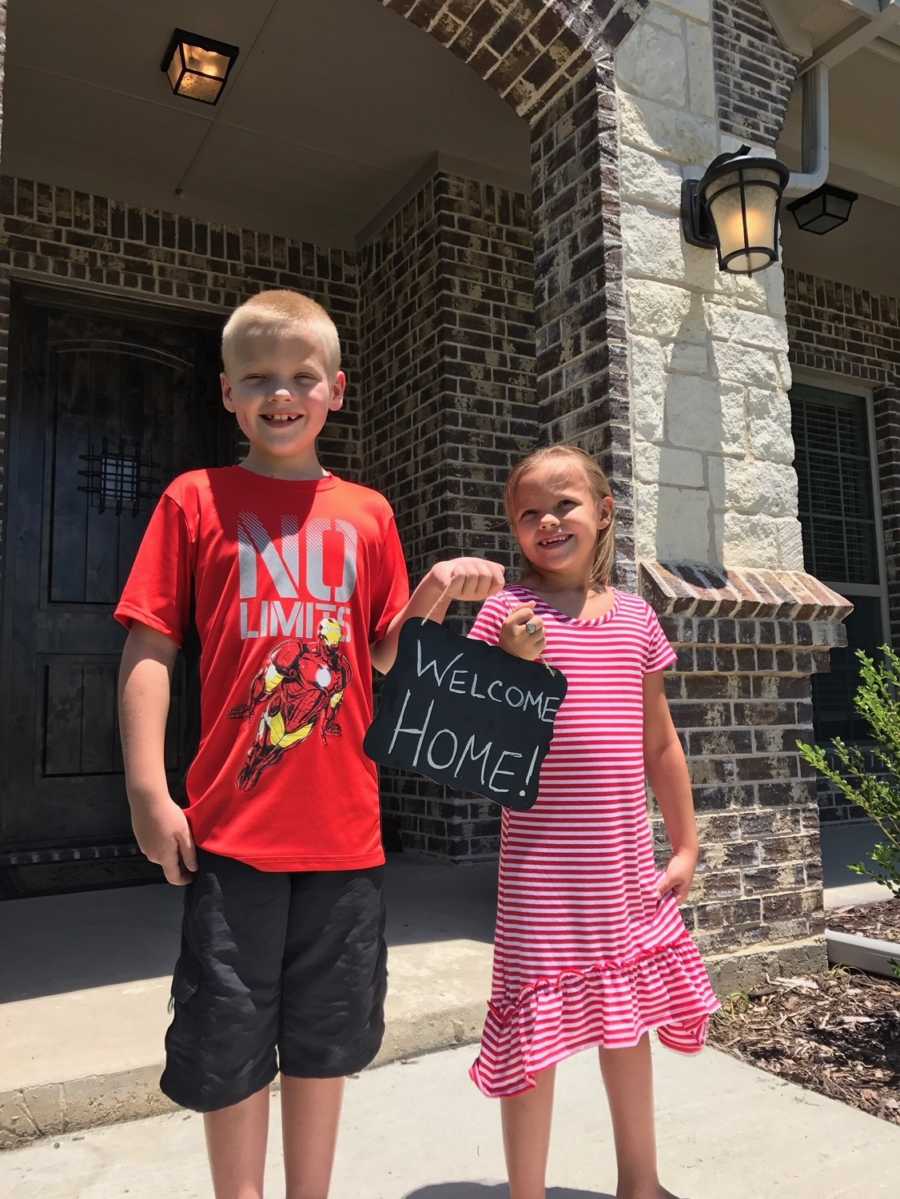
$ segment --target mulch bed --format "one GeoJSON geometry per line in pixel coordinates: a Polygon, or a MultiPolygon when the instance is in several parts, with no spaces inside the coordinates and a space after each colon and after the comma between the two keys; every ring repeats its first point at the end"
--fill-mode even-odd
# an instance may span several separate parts
{"type": "MultiPolygon", "coordinates": [[[[820,976],[772,979],[749,994],[729,997],[711,1022],[710,1043],[749,1063],[765,1069],[793,1083],[854,1106],[870,1114],[900,1125],[900,981],[837,967],[820,976]]],[[[900,942],[900,899],[883,903],[828,912],[828,928],[900,942]]]]}
{"type": "Polygon", "coordinates": [[[882,940],[900,942],[900,899],[894,899],[858,906],[832,910],[826,913],[826,925],[829,930],[851,933],[882,940]]]}

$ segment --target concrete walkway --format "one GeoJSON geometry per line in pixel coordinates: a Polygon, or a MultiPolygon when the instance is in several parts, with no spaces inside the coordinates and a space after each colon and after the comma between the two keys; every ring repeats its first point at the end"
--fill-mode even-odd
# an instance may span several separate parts
{"type": "MultiPolygon", "coordinates": [[[[695,1059],[656,1049],[659,1151],[663,1181],[682,1199],[872,1199],[896,1197],[900,1128],[793,1086],[709,1049],[695,1059]]],[[[506,1199],[497,1104],[481,1097],[465,1076],[473,1050],[462,1048],[372,1070],[349,1083],[331,1199],[506,1199]]],[[[188,1199],[211,1199],[200,1117],[180,1114],[90,1131],[0,1156],[0,1194],[5,1199],[155,1199],[162,1195],[188,1199]]],[[[611,1199],[616,1181],[607,1114],[595,1058],[589,1051],[560,1066],[548,1199],[611,1199]]],[[[272,1123],[268,1195],[283,1195],[277,1110],[272,1123]]]]}
{"type": "Polygon", "coordinates": [[[861,876],[848,869],[851,864],[866,861],[875,845],[884,838],[873,821],[835,821],[823,824],[821,831],[826,910],[841,907],[868,903],[891,898],[890,890],[861,876]]]}
{"type": "MultiPolygon", "coordinates": [[[[171,1110],[158,1088],[172,968],[178,954],[182,892],[165,884],[5,902],[0,909],[3,923],[0,989],[0,1149],[8,1149],[35,1137],[171,1110]]],[[[391,857],[386,876],[389,915],[390,983],[386,1014],[387,1032],[379,1063],[479,1039],[489,989],[496,874],[496,863],[457,867],[403,854],[391,857]]]]}
{"type": "MultiPolygon", "coordinates": [[[[0,906],[2,928],[0,982],[0,1149],[12,1149],[42,1136],[160,1114],[171,1107],[158,1090],[171,972],[178,950],[182,891],[166,886],[147,886],[6,902],[0,906]]],[[[478,1040],[489,987],[496,864],[457,867],[403,853],[390,856],[387,872],[390,960],[387,1033],[379,1064],[478,1040]]],[[[826,882],[838,885],[826,891],[826,906],[880,898],[883,889],[863,886],[844,867],[863,855],[874,837],[870,828],[845,826],[825,833],[826,882]]]]}

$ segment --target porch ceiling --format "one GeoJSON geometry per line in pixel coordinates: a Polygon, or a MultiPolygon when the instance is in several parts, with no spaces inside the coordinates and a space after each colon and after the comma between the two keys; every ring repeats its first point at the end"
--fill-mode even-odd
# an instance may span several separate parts
{"type": "Polygon", "coordinates": [[[483,176],[524,188],[528,177],[528,127],[476,74],[423,33],[366,0],[154,0],[154,4],[99,0],[60,5],[59,0],[10,0],[4,97],[3,171],[216,221],[283,233],[324,245],[346,247],[436,151],[472,163],[483,176]],[[219,105],[211,107],[173,96],[158,65],[175,26],[239,45],[241,53],[219,105]]]}
{"type": "MultiPolygon", "coordinates": [[[[900,6],[896,21],[888,19],[887,5],[878,0],[781,0],[764,0],[771,13],[782,18],[781,35],[805,61],[830,52],[837,60],[830,73],[831,183],[856,191],[861,196],[847,225],[823,237],[800,232],[787,212],[784,221],[784,260],[789,266],[877,292],[900,296],[900,139],[900,6]],[[879,36],[859,45],[873,19],[878,21],[879,36]],[[853,52],[841,57],[847,47],[854,47],[853,52]]],[[[801,88],[797,86],[793,96],[777,152],[790,166],[799,169],[802,125],[801,88]]]]}
{"type": "MultiPolygon", "coordinates": [[[[792,214],[785,212],[783,216],[782,248],[785,265],[803,272],[841,282],[849,286],[877,294],[900,296],[900,221],[897,207],[861,193],[847,223],[824,236],[820,236],[800,231],[792,214]]],[[[848,181],[842,172],[832,173],[831,180],[839,185],[848,181]]]]}

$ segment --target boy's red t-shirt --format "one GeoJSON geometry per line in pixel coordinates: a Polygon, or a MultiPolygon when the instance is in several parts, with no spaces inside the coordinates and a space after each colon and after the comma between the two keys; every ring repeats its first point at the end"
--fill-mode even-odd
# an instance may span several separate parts
{"type": "Polygon", "coordinates": [[[361,746],[373,712],[370,644],[380,641],[409,596],[408,576],[392,510],[381,494],[332,476],[310,481],[275,480],[235,466],[189,472],[176,478],[163,494],[148,526],[114,616],[128,629],[135,620],[162,632],[180,645],[193,618],[200,638],[201,739],[187,777],[188,817],[197,845],[268,871],[336,870],[366,868],[383,864],[377,770],[361,746]]]}

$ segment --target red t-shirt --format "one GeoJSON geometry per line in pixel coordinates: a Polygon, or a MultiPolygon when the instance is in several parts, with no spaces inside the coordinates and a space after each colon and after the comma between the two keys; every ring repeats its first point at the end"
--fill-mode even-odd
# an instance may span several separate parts
{"type": "Polygon", "coordinates": [[[197,845],[268,871],[360,869],[383,864],[377,770],[361,746],[373,712],[370,645],[379,641],[409,597],[408,576],[392,510],[381,494],[332,476],[307,482],[267,478],[237,466],[189,472],[175,479],[162,496],[148,527],[114,616],[128,628],[136,620],[181,643],[192,616],[201,640],[201,740],[187,777],[188,817],[197,845]]]}

